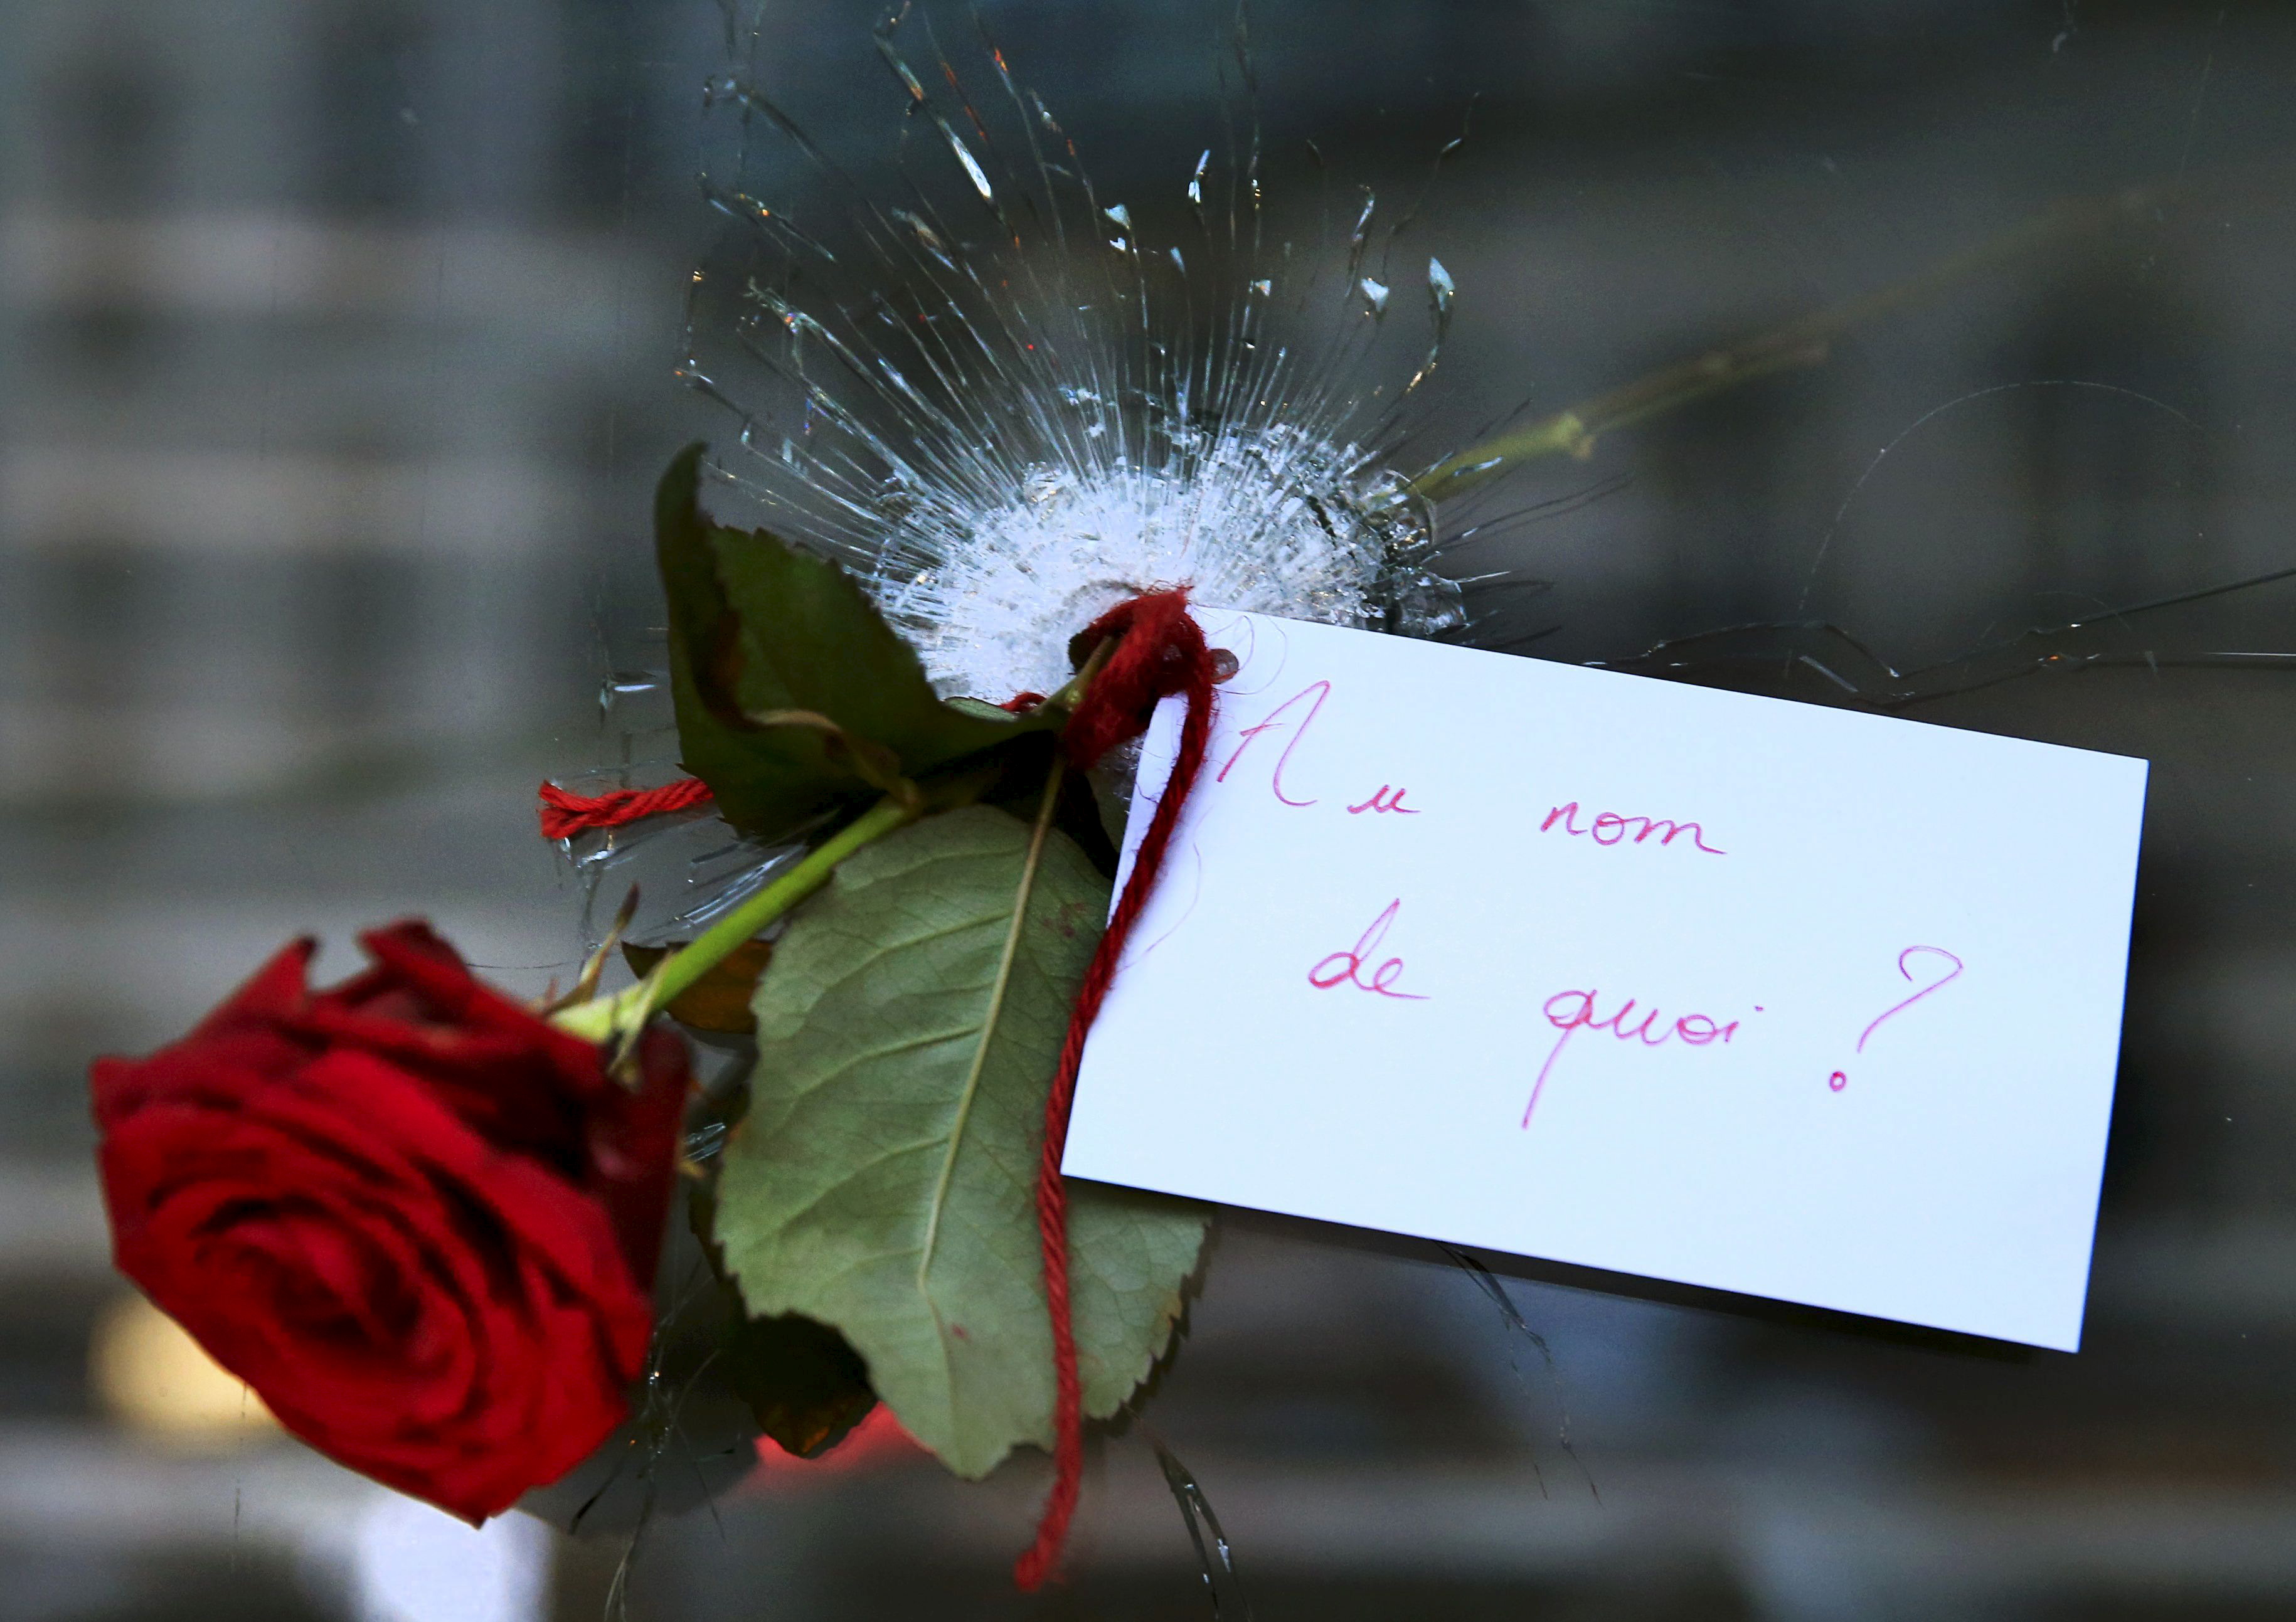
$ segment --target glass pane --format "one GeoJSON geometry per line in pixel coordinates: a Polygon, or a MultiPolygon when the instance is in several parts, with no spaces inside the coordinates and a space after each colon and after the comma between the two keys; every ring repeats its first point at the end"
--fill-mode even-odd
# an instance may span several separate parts
{"type": "Polygon", "coordinates": [[[0,920],[0,1544],[26,1618],[716,1617],[1351,1617],[2237,1618],[2296,1609],[2295,1421],[2282,1375],[2296,1338],[2296,1111],[2278,1020],[2296,1010],[2296,332],[2289,313],[2296,16],[2264,6],[1931,0],[1718,5],[1428,0],[917,6],[879,41],[876,7],[724,0],[239,0],[189,9],[16,0],[0,38],[0,818],[13,855],[0,920]],[[420,912],[521,995],[570,981],[635,877],[641,942],[679,938],[774,856],[693,813],[571,864],[535,831],[534,785],[655,783],[676,772],[650,537],[652,482],[680,445],[707,438],[729,474],[710,502],[874,564],[860,490],[892,457],[967,468],[987,421],[1172,437],[1259,397],[1218,380],[1283,349],[1292,370],[1274,404],[1439,498],[1388,594],[1347,612],[1456,641],[2142,757],[2153,762],[2117,1101],[2082,1351],[2036,1353],[1242,1212],[1225,1214],[1177,1354],[1136,1417],[1096,1439],[1065,1585],[1025,1600],[1009,1584],[1047,1476],[1033,1454],[980,1486],[955,1481],[882,1421],[817,1462],[782,1455],[708,1378],[673,1371],[623,1447],[537,1505],[575,1536],[519,1516],[467,1535],[269,1435],[124,1305],[89,1165],[86,1060],[169,1040],[283,939],[316,932],[336,976],[357,930],[420,912]],[[968,417],[931,373],[1014,309],[1064,340],[1101,317],[1062,305],[1072,277],[1143,301],[1138,356],[1196,404],[1062,398],[1058,366],[1007,368],[968,417]]]}

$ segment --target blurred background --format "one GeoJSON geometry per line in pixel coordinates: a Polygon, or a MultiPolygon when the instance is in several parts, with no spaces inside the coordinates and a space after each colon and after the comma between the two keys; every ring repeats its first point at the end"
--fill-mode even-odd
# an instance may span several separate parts
{"type": "MultiPolygon", "coordinates": [[[[1034,1461],[965,1488],[882,1432],[816,1463],[728,1467],[744,1438],[696,1434],[635,1551],[619,1510],[573,1537],[516,1514],[473,1535],[281,1442],[233,1387],[217,1391],[110,1272],[83,1090],[87,1057],[168,1039],[283,938],[316,931],[340,973],[355,929],[419,910],[508,985],[536,992],[578,958],[583,882],[534,831],[533,786],[664,749],[611,699],[659,626],[646,519],[652,479],[677,445],[735,425],[676,381],[688,282],[722,229],[694,184],[730,137],[701,86],[736,55],[865,189],[934,171],[870,38],[873,7],[829,0],[9,0],[0,24],[0,1622],[594,1618],[1149,1617],[2217,1621],[2296,1616],[2296,582],[2265,578],[2296,564],[2296,10],[2163,0],[1254,0],[1250,21],[1273,210],[1303,241],[1347,229],[1364,184],[1407,200],[1460,133],[1401,251],[1438,253],[1459,285],[1458,317],[1419,446],[1432,456],[1515,412],[1535,417],[1910,277],[1990,243],[1984,263],[1790,352],[1791,363],[1529,467],[1447,514],[1480,641],[2128,753],[2154,761],[2121,1076],[2084,1350],[2029,1356],[1524,1265],[1487,1282],[1433,1249],[1240,1214],[1226,1220],[1185,1344],[1145,1414],[1097,1454],[1065,1588],[1023,1601],[1004,1582],[1043,1485],[1034,1461]],[[1237,1572],[1206,1568],[1158,1450],[1218,1512],[1237,1572]]],[[[1232,18],[1216,4],[980,0],[978,15],[1077,138],[1103,196],[1172,237],[1198,151],[1219,147],[1232,18]]],[[[744,172],[802,215],[828,183],[761,147],[744,172]]],[[[981,51],[967,7],[925,12],[953,56],[981,51]]]]}

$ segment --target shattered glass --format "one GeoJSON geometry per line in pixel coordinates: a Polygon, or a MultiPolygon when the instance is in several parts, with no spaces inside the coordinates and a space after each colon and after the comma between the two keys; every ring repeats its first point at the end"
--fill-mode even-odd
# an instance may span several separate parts
{"type": "Polygon", "coordinates": [[[1369,189],[1343,242],[1295,241],[1265,195],[1250,45],[1239,25],[1231,42],[1241,86],[1222,102],[1224,150],[1200,152],[1185,184],[1185,218],[1160,227],[1103,189],[1051,103],[1016,74],[980,12],[968,18],[966,51],[943,50],[931,13],[903,6],[878,24],[873,39],[902,97],[899,202],[881,201],[759,85],[749,69],[709,80],[704,104],[738,125],[730,156],[701,183],[709,205],[733,223],[693,277],[685,381],[732,413],[739,443],[720,467],[782,532],[852,564],[946,693],[999,700],[1067,679],[1066,637],[1124,596],[1185,579],[1206,602],[1423,635],[1463,623],[1456,586],[1430,569],[1432,515],[1394,461],[1415,390],[1437,369],[1456,289],[1439,260],[1427,259],[1424,354],[1408,377],[1392,370],[1387,280],[1415,209],[1388,224],[1369,189]],[[782,202],[791,158],[831,195],[811,209],[782,202]]]}

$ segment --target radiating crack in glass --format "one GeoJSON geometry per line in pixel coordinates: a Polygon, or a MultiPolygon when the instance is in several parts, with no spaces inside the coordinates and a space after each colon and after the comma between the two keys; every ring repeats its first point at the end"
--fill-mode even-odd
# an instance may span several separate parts
{"type": "Polygon", "coordinates": [[[2180,608],[2247,594],[2296,578],[2296,568],[2284,568],[2109,611],[2091,618],[2041,628],[1909,672],[1897,670],[1852,635],[1828,623],[1781,622],[1729,627],[1666,641],[1629,659],[1601,662],[1605,668],[1678,679],[1784,678],[1801,669],[1821,678],[1833,692],[1874,709],[1890,710],[1975,691],[2033,675],[2120,667],[2208,668],[2217,670],[2296,670],[2296,651],[2223,648],[2205,630],[2175,638],[2145,636],[2137,620],[2180,608]]]}
{"type": "MultiPolygon", "coordinates": [[[[672,1383],[666,1375],[665,1359],[669,1345],[668,1329],[701,1296],[716,1287],[704,1264],[697,1263],[682,1284],[676,1300],[661,1317],[649,1348],[639,1405],[630,1421],[627,1440],[609,1474],[569,1519],[569,1533],[578,1533],[585,1520],[617,1485],[635,1479],[641,1496],[637,1513],[609,1585],[603,1613],[614,1622],[627,1622],[629,1585],[659,1499],[659,1474],[675,1445],[684,1440],[680,1422],[685,1405],[718,1356],[710,1352],[682,1381],[672,1383]]],[[[680,1462],[694,1471],[711,1516],[723,1535],[714,1495],[701,1470],[701,1459],[687,1450],[680,1462]]]]}
{"type": "Polygon", "coordinates": [[[1212,1616],[1218,1622],[1250,1622],[1253,1613],[1225,1531],[1193,1473],[1160,1438],[1144,1428],[1143,1433],[1154,1452],[1167,1486],[1179,1507],[1200,1563],[1212,1616]]]}
{"type": "MultiPolygon", "coordinates": [[[[1546,1339],[1529,1324],[1505,1289],[1504,1283],[1484,1264],[1464,1250],[1447,1243],[1439,1243],[1439,1248],[1468,1275],[1497,1308],[1509,1332],[1508,1359],[1518,1385],[1528,1391],[1528,1384],[1516,1348],[1519,1340],[1527,1340],[1538,1354],[1560,1397],[1562,1380],[1546,1339]]],[[[1560,1447],[1585,1479],[1589,1494],[1599,1503],[1599,1487],[1572,1443],[1568,1405],[1562,1404],[1557,1438],[1560,1447]]],[[[1548,1495],[1543,1471],[1534,1454],[1530,1464],[1543,1498],[1548,1495]]]]}
{"type": "Polygon", "coordinates": [[[1797,610],[1806,610],[1833,543],[1846,518],[1868,483],[1891,455],[1930,423],[1962,407],[2002,394],[2030,389],[2090,390],[2135,400],[2169,414],[2187,428],[2198,430],[2202,425],[2188,414],[2156,397],[2112,383],[2077,379],[2033,379],[1997,384],[1967,391],[1927,410],[1884,445],[1866,465],[1842,500],[1818,545],[1807,571],[1797,610]]]}
{"type": "MultiPolygon", "coordinates": [[[[851,568],[922,655],[940,691],[999,699],[1066,678],[1068,637],[1123,595],[1187,581],[1204,602],[1354,627],[1430,635],[1464,624],[1459,588],[1433,569],[1433,513],[1390,463],[1418,390],[1438,366],[1457,292],[1450,272],[1431,257],[1422,274],[1431,342],[1407,377],[1389,378],[1373,356],[1402,280],[1386,264],[1420,204],[1382,232],[1377,197],[1365,192],[1334,288],[1318,256],[1267,240],[1257,111],[1221,157],[1208,146],[1172,184],[1194,228],[1187,242],[1150,242],[1128,203],[1098,191],[1069,131],[973,17],[991,99],[977,98],[923,14],[904,5],[876,29],[875,44],[927,161],[905,145],[902,201],[873,198],[746,71],[713,78],[706,102],[741,125],[734,167],[701,183],[709,205],[735,224],[693,285],[684,381],[736,415],[740,442],[718,471],[755,496],[779,530],[851,568]],[[751,173],[751,131],[775,135],[833,201],[800,224],[751,173]]],[[[1231,37],[1246,102],[1255,99],[1246,17],[1237,12],[1231,37]]]]}

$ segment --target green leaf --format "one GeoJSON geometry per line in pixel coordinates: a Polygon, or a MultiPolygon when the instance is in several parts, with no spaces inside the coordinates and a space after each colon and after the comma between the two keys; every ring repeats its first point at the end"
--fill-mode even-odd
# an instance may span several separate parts
{"type": "Polygon", "coordinates": [[[760,1429],[788,1453],[801,1458],[816,1458],[832,1448],[873,1408],[876,1400],[861,1358],[834,1330],[798,1315],[750,1319],[732,1326],[724,1345],[723,1366],[729,1384],[749,1406],[760,1429]]]}
{"type": "MultiPolygon", "coordinates": [[[[1068,838],[983,806],[931,817],[849,857],[825,890],[793,916],[757,995],[758,1059],[747,1118],[725,1151],[715,1237],[752,1314],[799,1313],[838,1329],[866,1361],[870,1382],[910,1432],[963,1476],[985,1475],[1018,1443],[1053,1440],[1051,1341],[1033,1201],[1044,1105],[1077,987],[1100,933],[1110,888],[1068,838]]],[[[1202,1206],[1099,1184],[1074,1182],[1069,1186],[1072,1303],[1086,1413],[1103,1418],[1125,1403],[1169,1340],[1209,1220],[1202,1206]]]]}
{"type": "Polygon", "coordinates": [[[969,755],[1052,726],[1055,717],[1012,717],[986,705],[959,709],[935,695],[914,652],[882,618],[857,584],[833,563],[800,552],[767,531],[739,531],[716,523],[699,507],[698,488],[703,446],[683,451],[662,477],[656,497],[657,550],[668,606],[669,661],[683,765],[713,789],[721,814],[738,829],[771,837],[784,835],[841,800],[876,794],[873,763],[889,758],[911,779],[969,755]]]}

